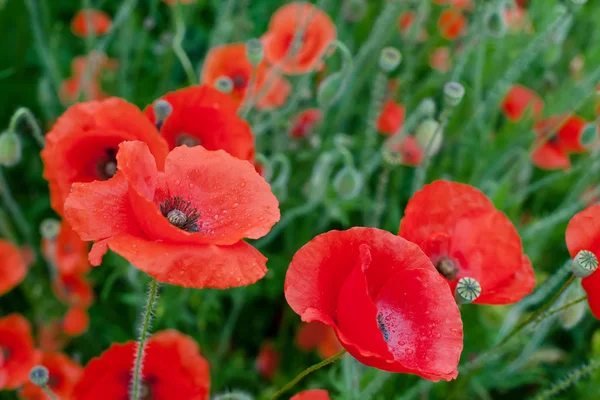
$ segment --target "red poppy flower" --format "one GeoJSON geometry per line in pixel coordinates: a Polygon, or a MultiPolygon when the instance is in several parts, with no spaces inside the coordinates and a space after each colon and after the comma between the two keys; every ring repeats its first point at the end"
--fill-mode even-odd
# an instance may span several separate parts
{"type": "Polygon", "coordinates": [[[481,304],[507,304],[516,302],[532,291],[535,284],[535,276],[529,260],[524,254],[520,238],[514,226],[504,214],[496,210],[490,200],[480,190],[465,184],[438,180],[424,187],[413,196],[406,208],[404,217],[401,222],[399,235],[417,244],[429,256],[439,272],[447,279],[453,293],[459,278],[470,277],[475,279],[481,284],[482,294],[473,302],[481,304]]]}
{"type": "Polygon", "coordinates": [[[392,158],[391,162],[404,165],[415,167],[421,164],[425,153],[415,137],[410,135],[408,135],[403,137],[400,141],[393,137],[387,140],[385,144],[387,151],[391,156],[392,158]]]}
{"type": "Polygon", "coordinates": [[[460,36],[463,32],[467,22],[466,18],[460,10],[455,8],[450,8],[443,11],[440,16],[438,20],[438,28],[442,37],[448,40],[453,40],[460,36]]]}
{"type": "Polygon", "coordinates": [[[20,250],[10,242],[0,239],[0,296],[8,292],[22,282],[27,273],[27,266],[23,258],[20,250]]]}
{"type": "Polygon", "coordinates": [[[502,109],[505,115],[510,121],[515,122],[519,121],[524,115],[530,107],[535,118],[540,118],[543,110],[544,104],[541,98],[532,90],[521,85],[513,85],[502,102],[502,109]]]}
{"type": "MultiPolygon", "coordinates": [[[[67,356],[61,353],[43,353],[40,363],[48,369],[49,375],[49,379],[47,385],[57,397],[63,400],[75,400],[72,394],[75,385],[78,381],[82,374],[83,368],[77,363],[73,361],[67,356]]],[[[20,398],[30,400],[45,400],[47,397],[39,386],[35,385],[28,381],[23,387],[19,393],[20,398]]]]}
{"type": "Polygon", "coordinates": [[[28,378],[29,371],[39,361],[39,353],[35,350],[29,322],[19,314],[11,314],[0,319],[0,390],[5,389],[14,389],[23,384],[28,378]]]}
{"type": "Polygon", "coordinates": [[[506,22],[509,28],[509,31],[514,33],[519,32],[526,28],[531,29],[531,24],[528,18],[527,11],[520,7],[516,7],[510,8],[511,7],[505,9],[504,13],[506,22]]]}
{"type": "Polygon", "coordinates": [[[318,322],[312,322],[307,324],[302,325],[297,332],[295,340],[297,347],[304,351],[311,351],[316,348],[321,358],[325,359],[333,356],[343,349],[337,338],[335,332],[331,327],[318,322]]]}
{"type": "Polygon", "coordinates": [[[317,236],[296,253],[287,272],[284,289],[289,306],[307,322],[317,321],[333,327],[340,342],[349,353],[364,364],[388,371],[416,374],[430,380],[450,380],[458,375],[457,367],[463,345],[462,324],[458,308],[443,278],[438,274],[427,256],[414,244],[383,230],[357,227],[346,231],[333,231],[317,236]]]}
{"type": "Polygon", "coordinates": [[[108,182],[99,181],[83,184],[75,184],[65,204],[65,211],[67,219],[83,240],[97,240],[89,254],[92,265],[98,265],[108,247],[128,260],[134,265],[160,281],[182,286],[200,288],[204,287],[223,288],[252,284],[266,274],[266,259],[254,248],[241,239],[246,238],[256,239],[265,235],[280,217],[277,200],[264,180],[248,162],[234,158],[223,151],[211,152],[200,146],[192,147],[182,146],[175,149],[168,155],[164,168],[159,168],[145,143],[135,141],[120,144],[117,156],[119,172],[108,182]]]}
{"type": "Polygon", "coordinates": [[[117,98],[111,98],[100,102],[94,101],[77,104],[69,108],[58,120],[52,129],[46,136],[46,147],[41,153],[45,166],[44,176],[49,182],[52,208],[62,216],[64,203],[73,182],[86,182],[109,179],[116,171],[116,151],[119,143],[126,140],[141,140],[145,142],[161,167],[168,152],[167,144],[160,136],[155,127],[135,106],[117,98]]]}
{"type": "Polygon", "coordinates": [[[395,103],[393,100],[387,100],[378,118],[377,126],[379,131],[380,132],[387,135],[391,135],[397,132],[401,127],[404,121],[405,115],[405,108],[403,105],[395,103]]]}
{"type": "Polygon", "coordinates": [[[272,380],[279,366],[280,360],[280,356],[279,352],[275,349],[271,343],[265,341],[261,346],[257,357],[255,363],[255,368],[264,379],[268,381],[272,380]]]}
{"type": "MultiPolygon", "coordinates": [[[[202,83],[213,86],[220,77],[229,77],[233,83],[233,90],[231,95],[238,105],[244,100],[248,91],[254,68],[247,57],[245,44],[239,43],[216,47],[210,50],[204,62],[202,74],[202,83]]],[[[253,98],[256,99],[260,95],[256,103],[258,109],[278,108],[284,105],[291,91],[291,85],[286,79],[278,75],[271,76],[274,72],[267,66],[266,62],[261,62],[256,69],[255,83],[251,91],[253,98]],[[268,83],[268,87],[264,86],[268,83]]]]}
{"type": "MultiPolygon", "coordinates": [[[[416,13],[412,10],[408,10],[403,12],[400,16],[397,22],[399,28],[401,33],[405,36],[409,33],[411,27],[414,22],[416,17],[416,13]]],[[[425,29],[421,29],[418,33],[417,39],[421,42],[427,40],[427,32],[425,29]]]]}
{"type": "Polygon", "coordinates": [[[73,104],[79,101],[80,94],[82,95],[84,100],[88,101],[105,99],[107,96],[102,90],[98,82],[90,80],[82,87],[83,81],[81,77],[73,77],[63,81],[59,89],[59,96],[62,104],[66,105],[73,104]]]}
{"type": "Polygon", "coordinates": [[[73,231],[66,221],[62,221],[59,234],[55,239],[43,239],[42,244],[42,250],[46,258],[53,261],[60,275],[68,275],[87,273],[91,267],[87,258],[88,249],[88,245],[80,239],[76,232],[73,231]]]}
{"type": "Polygon", "coordinates": [[[447,47],[439,47],[434,50],[430,56],[429,63],[430,67],[442,73],[446,73],[450,71],[451,65],[450,49],[447,47]]]}
{"type": "Polygon", "coordinates": [[[62,329],[64,333],[68,335],[73,337],[81,335],[87,331],[89,326],[89,316],[86,310],[79,306],[75,306],[70,308],[62,319],[61,324],[62,329]]]}
{"type": "MultiPolygon", "coordinates": [[[[201,355],[198,346],[192,338],[173,330],[165,330],[157,333],[150,337],[146,347],[143,367],[141,397],[156,400],[184,399],[189,400],[204,400],[208,399],[210,387],[209,364],[201,355]]],[[[99,357],[91,360],[85,368],[81,379],[74,389],[75,399],[84,400],[124,399],[129,398],[129,391],[131,379],[132,365],[135,356],[136,342],[128,342],[124,344],[114,344],[99,357]]]]}
{"type": "Polygon", "coordinates": [[[106,34],[110,30],[112,23],[110,16],[103,11],[92,9],[82,9],[76,13],[71,22],[71,30],[76,36],[85,37],[93,34],[96,36],[100,36],[106,34]]]}
{"type": "Polygon", "coordinates": [[[268,63],[280,65],[284,74],[303,74],[316,69],[329,46],[336,38],[336,28],[330,17],[324,12],[308,2],[293,2],[278,9],[270,20],[268,31],[261,39],[263,43],[265,59],[268,63]],[[292,49],[296,33],[303,29],[303,34],[296,49],[292,49]]]}
{"type": "Polygon", "coordinates": [[[472,8],[473,6],[473,0],[433,0],[434,3],[441,5],[452,5],[453,7],[460,8],[472,8]]]}
{"type": "Polygon", "coordinates": [[[312,389],[314,390],[310,390],[299,393],[293,396],[290,400],[330,400],[329,394],[326,390],[316,389],[312,389]]]}
{"type": "Polygon", "coordinates": [[[71,63],[71,69],[73,77],[78,78],[82,78],[87,71],[90,75],[91,80],[97,79],[103,71],[108,70],[113,71],[117,69],[118,61],[114,59],[107,57],[105,53],[96,51],[92,51],[87,56],[78,56],[73,59],[71,63]]]}
{"type": "Polygon", "coordinates": [[[76,305],[87,309],[93,303],[94,297],[93,291],[89,283],[83,275],[79,274],[72,274],[70,275],[58,275],[53,283],[52,288],[55,295],[62,303],[69,305],[76,305]]]}
{"type": "Polygon", "coordinates": [[[569,157],[569,153],[577,153],[586,151],[586,148],[580,143],[581,135],[586,124],[584,120],[577,116],[568,117],[564,116],[553,116],[536,124],[535,131],[538,138],[533,145],[534,149],[530,156],[533,164],[543,169],[569,169],[571,165],[569,157]]]}
{"type": "Polygon", "coordinates": [[[57,319],[52,321],[38,325],[37,336],[39,348],[46,352],[58,352],[67,344],[67,337],[63,334],[60,322],[57,319]]]}
{"type": "MultiPolygon", "coordinates": [[[[570,221],[567,227],[566,234],[566,242],[570,254],[573,258],[582,250],[586,250],[591,252],[600,260],[600,204],[590,207],[576,214],[570,221]]],[[[600,319],[600,268],[586,278],[582,279],[582,285],[587,294],[590,308],[596,318],[600,319]]]]}
{"type": "MultiPolygon", "coordinates": [[[[160,98],[171,105],[172,111],[161,126],[160,132],[167,142],[170,149],[183,145],[190,147],[200,145],[209,150],[216,150],[223,149],[231,155],[240,159],[252,161],[254,156],[254,138],[248,123],[237,116],[238,104],[229,96],[205,85],[186,88],[170,93],[160,98]]],[[[153,124],[157,122],[153,106],[147,106],[144,112],[153,124]]]]}
{"type": "Polygon", "coordinates": [[[290,136],[296,138],[303,138],[309,136],[315,127],[323,118],[322,113],[319,108],[312,108],[303,111],[294,118],[291,125],[290,136]]]}

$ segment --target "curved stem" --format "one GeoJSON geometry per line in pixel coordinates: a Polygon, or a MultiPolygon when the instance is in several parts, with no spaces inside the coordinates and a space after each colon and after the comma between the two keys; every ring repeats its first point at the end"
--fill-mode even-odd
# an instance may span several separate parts
{"type": "Polygon", "coordinates": [[[181,3],[178,3],[174,9],[174,19],[176,32],[173,41],[173,50],[180,61],[185,71],[190,85],[194,85],[196,80],[193,65],[182,47],[182,43],[185,35],[185,24],[183,16],[181,3]]]}
{"type": "Polygon", "coordinates": [[[548,318],[569,308],[575,305],[587,300],[587,295],[585,295],[581,297],[574,300],[554,309],[547,311],[545,315],[544,314],[544,318],[548,318]]]}
{"type": "Polygon", "coordinates": [[[158,297],[158,281],[153,277],[149,285],[149,290],[141,327],[140,330],[140,335],[137,344],[136,359],[135,357],[133,376],[131,387],[130,400],[139,400],[141,385],[142,367],[144,355],[145,345],[149,335],[150,324],[152,317],[153,311],[156,305],[158,297]]]}
{"type": "Polygon", "coordinates": [[[306,376],[315,371],[336,361],[348,352],[344,349],[335,355],[331,357],[309,367],[300,373],[291,381],[283,387],[273,395],[272,400],[276,400],[278,398],[284,393],[290,389],[306,376]]]}
{"type": "Polygon", "coordinates": [[[20,232],[28,243],[32,243],[32,233],[31,228],[19,205],[15,200],[8,184],[0,167],[0,196],[10,216],[15,222],[20,232]]]}
{"type": "Polygon", "coordinates": [[[9,126],[9,131],[15,132],[17,126],[21,119],[25,119],[25,120],[31,129],[34,137],[42,149],[45,145],[45,140],[44,136],[40,127],[37,123],[35,118],[33,114],[29,109],[24,107],[20,107],[16,111],[11,118],[9,126]]]}

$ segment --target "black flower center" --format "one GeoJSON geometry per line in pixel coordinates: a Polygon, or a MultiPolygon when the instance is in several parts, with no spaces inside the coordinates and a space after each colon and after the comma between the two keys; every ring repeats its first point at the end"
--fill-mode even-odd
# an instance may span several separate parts
{"type": "Polygon", "coordinates": [[[446,257],[441,257],[436,265],[437,271],[443,276],[450,281],[455,280],[458,274],[459,270],[454,261],[446,257]]]}
{"type": "Polygon", "coordinates": [[[160,210],[163,216],[167,218],[170,223],[180,229],[193,233],[199,231],[198,222],[200,215],[195,207],[193,209],[191,202],[187,202],[179,197],[176,197],[165,200],[160,206],[160,210]]]}
{"type": "Polygon", "coordinates": [[[176,147],[184,145],[189,147],[193,147],[201,144],[201,140],[196,137],[192,136],[188,134],[180,134],[176,139],[176,147]]]}
{"type": "Polygon", "coordinates": [[[242,75],[240,74],[236,74],[231,77],[233,84],[234,88],[237,89],[241,89],[247,86],[247,82],[246,78],[242,75]]]}
{"type": "Polygon", "coordinates": [[[378,327],[382,334],[385,341],[388,342],[389,340],[389,333],[387,327],[385,323],[385,318],[383,314],[382,313],[378,313],[377,315],[377,319],[378,327]]]}
{"type": "Polygon", "coordinates": [[[105,155],[101,157],[98,161],[96,165],[96,174],[100,180],[107,180],[116,174],[117,170],[117,163],[116,156],[117,152],[115,148],[109,148],[105,150],[105,155]]]}
{"type": "Polygon", "coordinates": [[[0,347],[0,349],[1,359],[5,362],[9,359],[12,353],[11,349],[10,349],[6,347],[0,347]]]}

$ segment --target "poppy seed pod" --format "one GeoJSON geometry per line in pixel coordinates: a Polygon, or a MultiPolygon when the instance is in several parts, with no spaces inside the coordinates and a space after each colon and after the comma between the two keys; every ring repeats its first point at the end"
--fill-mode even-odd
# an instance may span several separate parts
{"type": "Polygon", "coordinates": [[[472,278],[468,277],[462,277],[458,282],[455,290],[455,294],[456,300],[458,304],[468,304],[473,302],[480,296],[481,292],[481,286],[478,281],[472,278]]]}
{"type": "Polygon", "coordinates": [[[436,104],[434,100],[430,98],[425,98],[419,105],[417,110],[420,115],[425,118],[432,118],[436,112],[437,108],[436,104]]]}
{"type": "Polygon", "coordinates": [[[263,46],[261,41],[255,38],[249,39],[246,43],[246,54],[248,59],[253,66],[258,66],[262,61],[264,57],[264,51],[263,46]]]}
{"type": "Polygon", "coordinates": [[[430,156],[437,154],[441,148],[443,140],[443,132],[439,122],[433,119],[427,119],[419,124],[415,132],[415,137],[420,147],[428,152],[430,156]]]}
{"type": "Polygon", "coordinates": [[[18,135],[14,132],[10,131],[4,131],[0,136],[0,166],[11,167],[19,163],[21,159],[22,152],[22,148],[20,139],[18,135]]]}
{"type": "Polygon", "coordinates": [[[230,78],[226,76],[222,76],[217,79],[215,83],[215,88],[221,92],[227,94],[231,93],[234,87],[234,83],[233,82],[230,78]]]}
{"type": "Polygon", "coordinates": [[[318,89],[317,98],[318,102],[321,107],[328,107],[334,104],[339,98],[341,94],[345,87],[345,79],[342,73],[336,72],[328,77],[319,85],[318,89]]]}
{"type": "Polygon", "coordinates": [[[171,104],[165,100],[159,99],[154,103],[153,107],[156,118],[156,124],[159,130],[160,129],[165,120],[172,114],[173,108],[171,104]]]}
{"type": "Polygon", "coordinates": [[[53,239],[57,237],[60,231],[60,223],[57,219],[47,218],[49,219],[44,219],[40,225],[40,233],[43,239],[53,239]]]}
{"type": "Polygon", "coordinates": [[[32,368],[30,372],[29,377],[30,381],[34,384],[41,387],[45,386],[48,382],[49,378],[49,372],[47,368],[43,366],[39,365],[32,368]]]}
{"type": "Polygon", "coordinates": [[[461,102],[464,96],[465,92],[463,85],[457,82],[452,81],[445,84],[443,89],[445,102],[447,106],[452,108],[458,106],[461,102]]]}
{"type": "Polygon", "coordinates": [[[588,123],[584,127],[580,137],[580,142],[583,147],[588,148],[592,146],[596,142],[598,135],[598,125],[594,123],[588,123]]]}
{"type": "Polygon", "coordinates": [[[380,67],[383,71],[388,73],[392,71],[401,63],[402,57],[400,51],[395,48],[391,47],[385,47],[381,52],[379,62],[380,67]]]}
{"type": "Polygon", "coordinates": [[[591,251],[585,250],[581,250],[576,255],[573,260],[572,266],[573,274],[577,277],[581,278],[585,278],[591,275],[597,270],[598,266],[598,260],[596,256],[591,251]]]}

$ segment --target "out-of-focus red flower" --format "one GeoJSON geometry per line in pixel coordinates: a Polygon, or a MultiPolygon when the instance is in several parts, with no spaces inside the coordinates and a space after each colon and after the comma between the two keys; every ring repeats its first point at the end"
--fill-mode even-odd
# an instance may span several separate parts
{"type": "MultiPolygon", "coordinates": [[[[573,258],[582,250],[586,250],[592,252],[600,261],[600,204],[589,207],[576,214],[570,221],[566,230],[566,243],[570,254],[573,258]]],[[[600,319],[600,269],[598,269],[587,277],[582,279],[582,285],[587,294],[590,308],[595,317],[600,319]]]]}
{"type": "MultiPolygon", "coordinates": [[[[46,367],[49,373],[48,387],[56,396],[62,400],[76,400],[72,395],[74,386],[82,375],[83,369],[79,364],[73,361],[67,356],[61,353],[51,353],[47,352],[42,354],[41,360],[40,364],[46,367]]],[[[28,381],[19,392],[19,397],[28,400],[46,400],[47,397],[39,386],[35,385],[28,381]]]]}
{"type": "Polygon", "coordinates": [[[145,142],[161,167],[168,152],[167,142],[161,138],[153,124],[133,105],[119,98],[112,98],[102,101],[94,101],[77,104],[69,108],[58,120],[52,129],[46,136],[46,146],[41,154],[45,166],[44,176],[49,182],[52,208],[62,216],[64,203],[73,182],[91,182],[97,180],[105,181],[116,173],[116,154],[119,143],[126,140],[140,140],[145,142]]]}
{"type": "Polygon", "coordinates": [[[105,53],[96,51],[92,51],[90,54],[83,56],[78,56],[73,59],[71,63],[71,71],[74,78],[82,78],[87,71],[91,79],[95,80],[100,77],[100,74],[104,71],[115,71],[118,66],[118,61],[114,59],[107,57],[105,53]]]}
{"type": "Polygon", "coordinates": [[[422,161],[425,154],[424,150],[419,144],[415,137],[411,135],[406,135],[400,141],[393,137],[386,141],[385,146],[387,147],[386,151],[393,157],[393,162],[399,164],[415,167],[421,164],[422,161]]]}
{"type": "Polygon", "coordinates": [[[310,390],[302,392],[301,392],[293,396],[290,400],[330,400],[329,394],[326,390],[316,389],[312,389],[314,390],[310,390]]]}
{"type": "Polygon", "coordinates": [[[472,277],[480,283],[482,290],[481,295],[473,302],[480,304],[510,304],[518,301],[531,292],[535,285],[535,275],[528,257],[523,252],[521,241],[516,229],[508,218],[494,207],[491,201],[479,190],[469,185],[446,181],[437,180],[418,191],[408,203],[400,227],[399,235],[417,244],[430,257],[433,264],[442,276],[446,278],[453,293],[459,279],[463,277],[472,277]]]}
{"type": "Polygon", "coordinates": [[[79,306],[72,306],[66,313],[63,317],[61,323],[61,327],[64,333],[72,337],[79,336],[86,332],[89,326],[89,316],[87,310],[79,306]]]}
{"type": "Polygon", "coordinates": [[[303,138],[309,136],[317,124],[319,124],[322,119],[322,112],[317,108],[312,108],[303,111],[294,118],[291,125],[290,136],[296,138],[303,138]]]}
{"type": "Polygon", "coordinates": [[[116,156],[119,172],[107,182],[99,181],[74,185],[65,205],[66,218],[83,240],[96,241],[89,255],[92,265],[98,265],[108,247],[128,260],[139,269],[161,281],[181,286],[200,288],[204,287],[223,288],[252,284],[266,274],[266,258],[242,239],[246,238],[257,239],[265,235],[280,216],[277,200],[264,180],[247,161],[239,160],[222,151],[211,152],[200,146],[191,147],[181,146],[175,149],[167,156],[164,168],[158,166],[145,143],[135,141],[122,143],[116,156]]]}
{"type": "Polygon", "coordinates": [[[25,262],[19,249],[10,242],[0,239],[0,296],[8,292],[23,281],[27,273],[27,265],[25,262]]]}
{"type": "Polygon", "coordinates": [[[535,128],[535,132],[538,137],[534,142],[531,157],[533,164],[540,168],[549,170],[556,169],[569,169],[571,165],[569,157],[569,153],[579,153],[587,150],[581,143],[581,135],[586,123],[583,119],[577,116],[568,117],[555,115],[538,123],[535,128]]]}
{"type": "Polygon", "coordinates": [[[0,318],[0,390],[5,389],[14,389],[26,382],[31,368],[38,363],[40,356],[39,352],[35,350],[29,322],[24,317],[19,314],[11,314],[4,317],[0,318]]]}
{"type": "Polygon", "coordinates": [[[271,18],[268,30],[261,38],[264,46],[264,53],[266,61],[273,65],[279,65],[285,74],[304,74],[317,68],[329,46],[336,38],[337,34],[335,25],[327,14],[310,3],[306,2],[293,2],[283,6],[276,11],[271,18]],[[296,49],[291,48],[295,41],[296,33],[299,29],[303,31],[302,36],[296,45],[296,49]]]}
{"type": "Polygon", "coordinates": [[[541,117],[544,105],[542,99],[532,90],[521,85],[513,85],[502,102],[502,109],[505,115],[510,121],[515,122],[519,121],[524,115],[527,110],[531,108],[534,118],[538,119],[541,117]]]}
{"type": "MultiPolygon", "coordinates": [[[[145,352],[143,367],[141,397],[156,400],[186,399],[193,400],[205,400],[209,398],[210,383],[209,366],[207,361],[201,356],[199,347],[192,338],[173,330],[158,332],[149,338],[145,352]]],[[[74,392],[74,397],[78,400],[90,400],[123,399],[129,398],[129,393],[132,371],[132,363],[135,357],[136,343],[128,342],[124,344],[114,344],[100,356],[91,360],[85,368],[82,377],[76,386],[74,392]]]]}
{"type": "Polygon", "coordinates": [[[60,322],[56,320],[40,324],[39,323],[37,333],[38,345],[41,350],[47,352],[59,352],[66,344],[68,338],[63,334],[60,322]]]}
{"type": "Polygon", "coordinates": [[[291,307],[306,322],[317,321],[333,327],[340,342],[351,355],[364,364],[387,371],[415,374],[434,381],[454,379],[458,375],[457,367],[463,345],[462,323],[457,305],[448,289],[448,285],[435,269],[426,255],[414,244],[383,230],[357,227],[346,231],[333,231],[317,236],[296,253],[287,272],[284,289],[286,299],[291,307]]]}
{"type": "Polygon", "coordinates": [[[256,105],[258,109],[278,108],[284,105],[291,91],[291,86],[289,82],[267,66],[266,62],[261,62],[256,69],[255,85],[250,89],[253,67],[247,57],[245,44],[238,43],[216,47],[210,50],[204,62],[202,74],[202,83],[213,86],[220,77],[229,77],[233,83],[233,90],[230,96],[239,104],[244,100],[249,90],[253,99],[258,99],[256,105]]]}
{"type": "Polygon", "coordinates": [[[87,309],[93,303],[94,295],[92,288],[86,278],[80,274],[72,274],[70,275],[58,275],[53,283],[52,288],[55,295],[61,302],[67,305],[79,306],[87,309]]]}
{"type": "Polygon", "coordinates": [[[440,15],[438,22],[438,28],[442,37],[448,40],[453,40],[460,36],[464,31],[467,21],[461,10],[454,8],[450,8],[443,11],[440,15]]]}
{"type": "MultiPolygon", "coordinates": [[[[397,23],[400,30],[403,36],[406,36],[409,32],[413,23],[414,23],[416,17],[416,13],[412,10],[408,10],[403,12],[400,16],[397,23]]],[[[418,41],[423,41],[427,40],[427,32],[425,29],[421,29],[417,36],[418,41]]]]}
{"type": "Polygon", "coordinates": [[[295,340],[297,347],[304,351],[311,351],[316,349],[321,358],[325,359],[333,356],[343,349],[337,338],[334,330],[331,326],[325,325],[319,322],[312,322],[310,323],[304,324],[298,329],[295,340]]]}
{"type": "Polygon", "coordinates": [[[505,20],[510,32],[514,33],[522,31],[526,28],[530,30],[531,26],[526,9],[518,7],[507,7],[505,10],[505,20]]]}
{"type": "Polygon", "coordinates": [[[88,249],[88,245],[80,239],[76,232],[73,231],[66,221],[62,221],[59,234],[55,239],[42,239],[42,251],[45,257],[54,263],[60,275],[70,275],[87,273],[90,269],[90,265],[87,257],[88,249]]]}
{"type": "Polygon", "coordinates": [[[270,342],[264,342],[260,347],[259,352],[255,361],[255,367],[259,374],[267,381],[271,381],[278,369],[281,357],[279,353],[270,342]]]}
{"type": "Polygon", "coordinates": [[[405,108],[403,105],[395,103],[393,100],[387,100],[378,118],[377,125],[379,132],[380,132],[386,135],[391,135],[398,132],[404,121],[405,115],[405,108]]]}
{"type": "Polygon", "coordinates": [[[110,30],[112,23],[110,16],[106,13],[102,11],[94,9],[82,9],[76,13],[71,22],[71,30],[76,36],[85,37],[92,35],[99,36],[106,34],[110,30]]]}
{"type": "Polygon", "coordinates": [[[62,82],[59,91],[59,95],[61,102],[65,105],[76,103],[79,99],[80,91],[84,100],[90,101],[94,100],[95,101],[105,99],[107,96],[102,90],[98,82],[90,80],[82,86],[83,81],[80,76],[66,79],[62,82]]]}
{"type": "MultiPolygon", "coordinates": [[[[229,96],[207,85],[186,88],[167,94],[160,99],[169,103],[172,108],[172,112],[161,125],[160,130],[161,135],[167,142],[170,149],[183,145],[190,147],[199,145],[209,150],[224,150],[231,155],[243,160],[253,161],[254,155],[254,137],[248,123],[237,116],[238,104],[229,96]]],[[[147,117],[152,123],[156,124],[155,109],[149,105],[144,111],[147,117]]]]}
{"type": "Polygon", "coordinates": [[[450,71],[451,65],[450,49],[447,47],[438,47],[431,54],[429,59],[429,63],[430,67],[442,73],[446,73],[450,71]]]}

